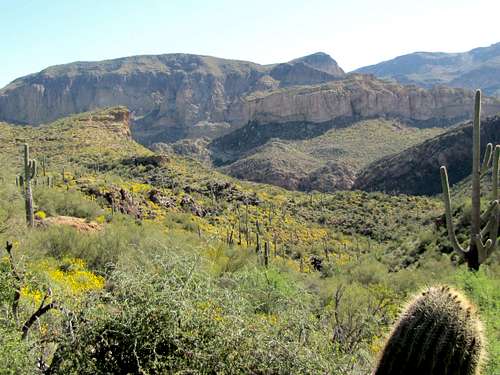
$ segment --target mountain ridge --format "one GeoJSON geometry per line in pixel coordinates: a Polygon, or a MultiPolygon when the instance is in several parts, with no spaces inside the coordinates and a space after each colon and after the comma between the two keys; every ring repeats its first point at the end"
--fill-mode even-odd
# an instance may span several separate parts
{"type": "MultiPolygon", "coordinates": [[[[36,125],[68,115],[122,104],[131,110],[133,136],[142,143],[171,142],[186,138],[218,138],[253,121],[264,122],[277,122],[304,121],[319,123],[341,117],[392,115],[417,120],[428,120],[434,118],[445,118],[457,121],[471,115],[472,93],[466,90],[438,88],[428,91],[416,87],[384,82],[366,75],[345,74],[333,58],[324,53],[317,53],[280,64],[261,65],[249,62],[186,54],[145,55],[94,62],[79,62],[49,67],[38,73],[19,78],[0,90],[0,120],[15,123],[36,125]]],[[[487,99],[484,110],[500,111],[500,100],[487,99]]]]}
{"type": "Polygon", "coordinates": [[[436,85],[443,85],[473,89],[480,88],[488,95],[500,96],[500,49],[500,43],[496,43],[486,47],[480,47],[464,52],[455,53],[435,52],[427,52],[421,51],[403,55],[375,64],[357,69],[353,72],[369,74],[373,74],[378,77],[392,79],[404,84],[416,84],[422,87],[429,88],[436,85]]]}

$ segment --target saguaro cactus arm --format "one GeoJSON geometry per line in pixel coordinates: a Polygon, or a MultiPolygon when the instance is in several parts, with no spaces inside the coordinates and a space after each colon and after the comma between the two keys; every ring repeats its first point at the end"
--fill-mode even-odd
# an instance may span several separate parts
{"type": "Polygon", "coordinates": [[[493,147],[492,143],[488,143],[480,170],[481,175],[482,175],[486,174],[491,166],[492,156],[493,147]]]}
{"type": "Polygon", "coordinates": [[[448,176],[446,167],[442,166],[440,169],[443,193],[443,198],[445,206],[446,226],[447,224],[448,235],[453,247],[456,252],[463,256],[470,250],[471,247],[463,248],[456,237],[453,222],[453,217],[452,213],[450,192],[448,176]]]}
{"type": "Polygon", "coordinates": [[[489,235],[489,238],[486,242],[485,246],[478,249],[479,251],[479,258],[480,264],[484,262],[491,254],[497,247],[499,240],[498,235],[500,224],[500,204],[498,200],[494,200],[491,205],[492,209],[487,226],[481,231],[480,239],[482,239],[489,235]]]}
{"type": "Polygon", "coordinates": [[[498,202],[496,201],[492,201],[489,206],[487,210],[481,215],[481,222],[484,222],[490,219],[492,213],[498,204],[498,202]]]}
{"type": "Polygon", "coordinates": [[[480,234],[475,236],[476,244],[476,245],[478,249],[480,259],[485,259],[485,254],[491,249],[493,245],[493,241],[489,238],[484,244],[483,242],[480,234]]]}
{"type": "Polygon", "coordinates": [[[29,165],[30,179],[31,179],[35,178],[37,173],[37,164],[36,160],[31,160],[29,161],[29,165]]]}
{"type": "Polygon", "coordinates": [[[499,176],[500,151],[500,145],[496,145],[493,158],[492,183],[492,200],[498,200],[499,198],[498,184],[499,176]]]}

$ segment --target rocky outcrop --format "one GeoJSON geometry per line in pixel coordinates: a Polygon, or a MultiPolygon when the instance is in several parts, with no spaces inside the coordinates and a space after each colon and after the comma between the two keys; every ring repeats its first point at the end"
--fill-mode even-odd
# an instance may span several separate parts
{"type": "Polygon", "coordinates": [[[128,141],[132,141],[131,125],[130,112],[126,107],[120,106],[103,109],[89,113],[88,116],[84,115],[77,116],[77,120],[87,128],[97,127],[101,130],[103,130],[107,133],[111,134],[128,141]]]}
{"type": "Polygon", "coordinates": [[[176,206],[176,203],[175,198],[166,196],[161,191],[157,189],[153,189],[148,193],[148,197],[150,201],[163,208],[166,209],[172,208],[176,206]]]}
{"type": "Polygon", "coordinates": [[[207,215],[207,210],[202,206],[196,202],[195,201],[191,196],[186,194],[181,200],[180,205],[183,208],[187,211],[192,213],[194,215],[199,217],[203,217],[207,215]]]}
{"type": "MultiPolygon", "coordinates": [[[[433,195],[441,192],[441,184],[439,168],[443,165],[447,166],[451,185],[460,181],[471,174],[472,156],[472,126],[470,122],[459,127],[395,155],[387,157],[368,165],[358,177],[354,185],[355,189],[370,191],[380,191],[397,194],[402,193],[416,195],[433,195]]],[[[481,138],[483,153],[487,143],[500,144],[500,117],[496,116],[485,120],[481,127],[481,138]]]]}
{"type": "Polygon", "coordinates": [[[159,167],[168,165],[170,160],[168,156],[164,154],[160,154],[156,155],[146,156],[141,157],[137,157],[129,158],[122,160],[122,164],[126,165],[143,166],[159,167]]]}
{"type": "Polygon", "coordinates": [[[101,190],[100,188],[93,186],[86,186],[82,187],[82,191],[88,195],[98,198],[103,198],[105,202],[109,205],[113,213],[118,212],[132,216],[138,219],[141,219],[145,217],[145,213],[141,204],[141,202],[135,202],[132,192],[117,186],[111,185],[105,190],[101,190]]]}
{"type": "Polygon", "coordinates": [[[304,170],[299,168],[291,161],[284,159],[279,160],[262,158],[247,158],[238,161],[222,169],[223,172],[240,179],[275,185],[291,190],[298,190],[302,180],[308,175],[304,170]]]}
{"type": "Polygon", "coordinates": [[[186,139],[180,140],[170,145],[173,152],[179,155],[192,157],[207,164],[211,164],[211,153],[208,148],[210,140],[206,138],[199,138],[197,139],[186,139]]]}
{"type": "MultiPolygon", "coordinates": [[[[17,123],[41,124],[67,115],[110,106],[123,105],[131,110],[133,137],[143,143],[172,142],[182,139],[206,137],[211,139],[229,133],[251,121],[284,123],[294,121],[323,122],[345,117],[395,116],[415,121],[451,121],[471,115],[472,94],[465,90],[438,88],[431,91],[388,83],[369,76],[346,75],[331,57],[321,52],[282,64],[267,65],[195,55],[181,54],[138,56],[98,62],[79,62],[51,67],[38,73],[17,79],[0,91],[0,120],[17,123]]],[[[487,98],[484,111],[492,113],[500,110],[500,102],[487,98]]]]}

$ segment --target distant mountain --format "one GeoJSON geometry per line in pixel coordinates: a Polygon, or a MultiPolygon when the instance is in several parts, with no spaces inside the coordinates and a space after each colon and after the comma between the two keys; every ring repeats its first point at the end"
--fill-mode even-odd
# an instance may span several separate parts
{"type": "MultiPolygon", "coordinates": [[[[441,193],[441,184],[439,168],[442,164],[447,166],[451,185],[458,182],[471,175],[472,157],[472,123],[468,122],[443,134],[394,155],[383,158],[365,167],[358,177],[354,185],[354,189],[370,191],[381,191],[391,193],[402,193],[416,195],[429,195],[441,193]]],[[[482,153],[487,143],[500,144],[500,117],[496,116],[484,120],[481,129],[482,153]]]]}
{"type": "Polygon", "coordinates": [[[173,140],[203,136],[213,137],[225,133],[233,126],[242,125],[248,121],[248,110],[243,98],[250,93],[283,88],[293,85],[310,85],[332,81],[344,77],[345,73],[328,54],[317,53],[282,64],[262,65],[249,62],[186,54],[136,56],[97,62],[78,62],[50,67],[38,73],[17,79],[0,91],[0,120],[17,123],[34,124],[46,123],[70,114],[116,105],[124,105],[131,109],[135,122],[134,134],[142,141],[173,140]]]}
{"type": "MultiPolygon", "coordinates": [[[[226,173],[249,180],[271,183],[292,189],[329,191],[351,188],[361,168],[377,159],[411,146],[438,133],[440,129],[457,123],[472,116],[474,92],[466,89],[439,87],[428,89],[381,80],[371,75],[345,73],[333,58],[324,53],[316,53],[284,63],[265,65],[198,55],[178,54],[139,56],[96,62],[80,62],[50,67],[38,73],[17,79],[0,91],[0,120],[12,123],[40,125],[71,114],[120,105],[129,108],[132,137],[143,144],[168,143],[165,148],[183,155],[188,155],[221,168],[226,173]],[[375,145],[354,144],[353,137],[375,145]]],[[[485,97],[483,103],[485,116],[500,112],[500,99],[485,97]]]]}
{"type": "MultiPolygon", "coordinates": [[[[350,118],[356,119],[380,116],[391,116],[421,122],[440,122],[451,123],[471,115],[472,93],[464,90],[439,88],[431,91],[384,82],[370,76],[355,74],[346,75],[333,58],[324,53],[316,53],[285,63],[268,65],[204,56],[181,54],[138,56],[98,62],[80,62],[50,67],[38,73],[17,79],[0,91],[0,120],[13,123],[34,124],[46,123],[70,114],[83,112],[110,106],[123,105],[131,110],[133,137],[142,143],[169,142],[206,137],[212,139],[222,136],[253,122],[262,124],[299,122],[318,123],[350,118]]],[[[496,112],[500,109],[500,102],[488,99],[484,110],[496,112]]]]}
{"type": "Polygon", "coordinates": [[[394,59],[358,69],[358,73],[372,74],[378,77],[393,79],[404,84],[416,84],[422,87],[429,88],[436,85],[443,85],[473,89],[480,88],[488,95],[500,96],[500,42],[487,47],[478,48],[462,53],[442,53],[418,52],[397,57],[394,59]]]}

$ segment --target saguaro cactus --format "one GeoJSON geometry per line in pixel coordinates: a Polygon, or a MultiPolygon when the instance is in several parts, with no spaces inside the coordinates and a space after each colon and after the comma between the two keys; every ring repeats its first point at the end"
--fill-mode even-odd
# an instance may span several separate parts
{"type": "Polygon", "coordinates": [[[457,238],[454,229],[448,176],[446,166],[440,168],[447,226],[449,238],[455,251],[459,254],[464,257],[470,269],[478,270],[480,266],[491,254],[497,247],[499,242],[498,240],[500,220],[500,216],[498,182],[500,151],[500,145],[496,145],[493,152],[493,146],[490,142],[487,146],[482,164],[479,156],[481,151],[480,136],[481,92],[477,89],[475,99],[475,110],[473,126],[473,147],[472,184],[472,194],[471,231],[469,245],[467,248],[462,247],[457,238]],[[491,202],[488,209],[481,216],[481,186],[480,181],[481,177],[488,172],[492,167],[492,187],[491,202]],[[485,227],[481,228],[482,223],[486,223],[485,227]]]}
{"type": "Polygon", "coordinates": [[[476,314],[475,309],[460,293],[445,286],[436,286],[428,289],[418,295],[409,303],[396,323],[381,355],[373,375],[419,374],[434,375],[478,375],[483,361],[485,349],[482,324],[476,314]]]}
{"type": "Polygon", "coordinates": [[[42,158],[41,162],[42,172],[42,176],[45,177],[46,177],[46,172],[47,160],[45,154],[42,158]]]}
{"type": "Polygon", "coordinates": [[[27,223],[29,227],[34,227],[34,212],[32,192],[31,181],[36,175],[37,169],[37,164],[36,160],[30,159],[29,146],[28,144],[24,144],[24,183],[25,203],[26,217],[27,223]]]}

